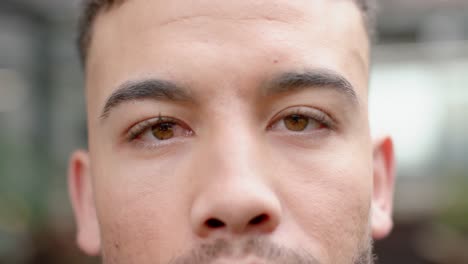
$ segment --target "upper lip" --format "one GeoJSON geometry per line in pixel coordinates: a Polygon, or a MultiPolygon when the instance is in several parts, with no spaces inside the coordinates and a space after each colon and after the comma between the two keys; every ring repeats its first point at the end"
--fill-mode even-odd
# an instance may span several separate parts
{"type": "Polygon", "coordinates": [[[229,258],[231,257],[222,257],[214,261],[213,264],[267,264],[267,262],[263,261],[260,259],[256,257],[249,255],[247,255],[243,257],[229,258]]]}

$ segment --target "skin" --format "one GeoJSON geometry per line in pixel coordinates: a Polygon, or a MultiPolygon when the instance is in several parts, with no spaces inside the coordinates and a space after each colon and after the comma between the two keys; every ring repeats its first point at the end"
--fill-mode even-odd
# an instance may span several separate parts
{"type": "Polygon", "coordinates": [[[391,218],[394,169],[392,142],[388,135],[371,139],[368,122],[368,101],[369,44],[360,11],[352,1],[329,0],[303,1],[296,0],[250,1],[163,1],[131,0],[100,14],[96,21],[86,67],[86,85],[89,149],[76,151],[71,157],[69,169],[69,190],[78,226],[77,243],[89,255],[102,255],[104,263],[262,263],[372,263],[370,259],[358,261],[359,256],[370,253],[371,240],[384,238],[392,228],[391,218]],[[304,87],[270,94],[265,91],[275,77],[284,73],[312,71],[333,72],[348,81],[355,95],[354,100],[339,89],[327,87],[304,87]],[[154,79],[168,81],[184,88],[191,100],[143,98],[120,102],[103,115],[106,102],[127,83],[154,79]],[[148,129],[131,141],[127,133],[146,120],[155,120],[168,116],[177,120],[174,137],[159,142],[148,129]],[[285,126],[284,119],[298,111],[308,118],[309,113],[319,113],[333,124],[327,127],[312,117],[305,131],[292,131],[285,126]],[[274,248],[280,256],[259,253],[274,248]],[[207,247],[217,254],[207,254],[207,247]],[[206,258],[195,259],[196,253],[206,258]]]}

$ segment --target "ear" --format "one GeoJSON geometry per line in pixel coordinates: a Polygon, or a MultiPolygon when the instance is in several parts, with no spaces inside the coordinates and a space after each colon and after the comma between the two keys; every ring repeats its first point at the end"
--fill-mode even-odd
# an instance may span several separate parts
{"type": "Polygon", "coordinates": [[[395,175],[395,168],[393,142],[389,136],[385,136],[376,139],[374,142],[373,151],[373,191],[371,217],[372,237],[377,240],[385,238],[390,232],[393,226],[392,214],[393,208],[393,199],[395,175]]]}
{"type": "Polygon", "coordinates": [[[68,183],[69,193],[77,225],[77,244],[86,254],[94,256],[98,255],[100,252],[101,243],[100,238],[100,232],[96,212],[93,194],[91,174],[90,173],[90,163],[89,154],[85,151],[77,151],[72,154],[70,159],[68,171],[68,183]]]}

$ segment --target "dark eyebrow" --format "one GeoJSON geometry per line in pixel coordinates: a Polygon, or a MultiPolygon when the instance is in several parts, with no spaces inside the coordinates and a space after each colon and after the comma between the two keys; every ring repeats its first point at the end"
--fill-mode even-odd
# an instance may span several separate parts
{"type": "Polygon", "coordinates": [[[313,69],[299,72],[288,72],[281,74],[265,85],[264,89],[264,93],[268,96],[286,92],[290,92],[296,90],[300,90],[308,88],[328,88],[333,89],[349,98],[353,105],[358,105],[359,101],[355,90],[350,82],[340,74],[330,70],[324,69],[313,69]]]}
{"type": "Polygon", "coordinates": [[[147,80],[129,81],[124,83],[114,92],[111,95],[107,100],[101,115],[101,119],[105,119],[109,116],[112,109],[125,102],[147,99],[157,100],[178,101],[193,101],[189,94],[187,89],[180,87],[169,81],[154,79],[145,79],[147,80]]]}

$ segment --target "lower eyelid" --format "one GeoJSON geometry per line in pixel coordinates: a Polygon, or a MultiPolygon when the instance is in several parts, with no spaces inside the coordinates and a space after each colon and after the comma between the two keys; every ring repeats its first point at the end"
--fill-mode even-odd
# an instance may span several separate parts
{"type": "Polygon", "coordinates": [[[151,150],[154,149],[164,148],[164,147],[176,144],[183,142],[188,138],[185,137],[177,137],[172,139],[166,140],[162,140],[153,142],[149,142],[140,140],[134,140],[134,141],[130,143],[139,148],[151,150]]]}

